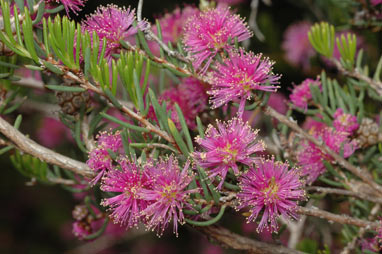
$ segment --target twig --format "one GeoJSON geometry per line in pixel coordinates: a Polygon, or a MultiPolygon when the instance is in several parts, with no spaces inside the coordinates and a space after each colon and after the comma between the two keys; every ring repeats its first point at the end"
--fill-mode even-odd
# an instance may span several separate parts
{"type": "Polygon", "coordinates": [[[251,5],[251,12],[249,17],[248,24],[251,29],[253,29],[255,35],[262,43],[265,39],[265,37],[258,26],[257,21],[256,22],[258,10],[259,0],[252,0],[251,5]]]}
{"type": "Polygon", "coordinates": [[[75,181],[68,179],[59,178],[55,177],[49,177],[47,178],[49,182],[56,184],[69,185],[69,186],[77,184],[75,182],[75,181]]]}
{"type": "MultiPolygon", "coordinates": [[[[184,62],[189,63],[190,61],[179,53],[179,52],[172,50],[155,34],[152,32],[151,28],[148,28],[143,31],[150,40],[152,39],[152,40],[156,41],[159,45],[169,56],[174,57],[184,62]]],[[[142,20],[142,12],[143,0],[139,0],[138,4],[137,13],[137,18],[138,22],[141,22],[142,20]]]]}
{"type": "Polygon", "coordinates": [[[44,84],[43,82],[33,78],[22,78],[19,80],[11,83],[17,85],[31,88],[35,89],[39,89],[43,90],[45,89],[44,84]]]}
{"type": "Polygon", "coordinates": [[[359,192],[355,192],[347,190],[335,188],[331,188],[314,186],[309,186],[305,189],[309,191],[314,191],[326,194],[336,194],[340,195],[356,197],[357,198],[367,200],[374,203],[381,204],[382,204],[382,198],[374,197],[364,193],[359,192]]]}
{"type": "Polygon", "coordinates": [[[272,244],[258,241],[242,236],[232,232],[225,228],[218,226],[212,225],[214,226],[203,227],[199,227],[196,229],[204,234],[209,238],[212,239],[224,247],[231,248],[235,250],[246,251],[253,254],[305,254],[305,253],[285,247],[281,245],[272,244]]]}
{"type": "Polygon", "coordinates": [[[267,105],[264,109],[265,114],[275,118],[289,127],[301,135],[305,139],[311,142],[317,146],[324,153],[329,155],[343,167],[364,181],[381,194],[382,194],[382,187],[374,181],[372,177],[368,172],[363,170],[359,167],[354,166],[346,160],[341,156],[333,151],[325,144],[306,132],[298,126],[296,122],[279,113],[272,108],[267,105]]]}
{"type": "MultiPolygon", "coordinates": [[[[288,230],[290,234],[288,242],[288,247],[294,249],[295,249],[300,239],[305,227],[305,224],[307,217],[306,215],[302,215],[297,222],[291,221],[292,220],[287,220],[282,216],[281,215],[280,220],[286,225],[288,230]]],[[[310,200],[306,206],[306,207],[310,207],[312,205],[313,201],[314,200],[310,200]]]]}
{"type": "MultiPolygon", "coordinates": [[[[136,113],[128,107],[122,102],[118,101],[121,105],[122,106],[120,110],[130,117],[136,120],[142,124],[145,128],[151,132],[152,132],[163,138],[172,144],[176,147],[174,139],[165,132],[156,126],[152,124],[146,119],[137,113],[136,113]]],[[[90,90],[96,93],[105,97],[105,99],[109,97],[100,89],[82,77],[82,76],[74,74],[73,72],[67,71],[64,75],[64,77],[68,78],[81,84],[82,87],[88,90],[90,90]]],[[[65,68],[59,68],[63,71],[65,71],[65,68]]],[[[62,66],[58,66],[56,67],[60,67],[62,66]]]]}
{"type": "MultiPolygon", "coordinates": [[[[366,228],[361,228],[358,232],[356,236],[353,237],[352,241],[349,242],[345,247],[340,254],[349,254],[356,246],[357,241],[358,239],[363,237],[363,236],[366,232],[367,231],[366,228]]],[[[375,215],[379,212],[380,208],[380,204],[376,204],[372,209],[370,214],[368,218],[370,220],[374,219],[375,215]]]]}
{"type": "Polygon", "coordinates": [[[93,171],[84,163],[77,161],[46,148],[38,144],[24,135],[16,129],[1,117],[0,118],[0,132],[4,135],[18,147],[22,151],[38,158],[46,162],[74,172],[75,173],[90,178],[94,177],[93,171]]]}
{"type": "Polygon", "coordinates": [[[309,216],[313,216],[328,220],[328,221],[337,222],[341,224],[347,224],[356,226],[360,227],[364,227],[368,229],[375,229],[380,226],[380,225],[379,221],[375,221],[373,222],[356,218],[343,214],[340,215],[331,213],[314,207],[310,208],[302,207],[298,207],[297,213],[304,214],[309,216]]]}
{"type": "Polygon", "coordinates": [[[351,71],[346,70],[337,59],[332,59],[332,62],[336,65],[337,69],[345,75],[351,77],[358,79],[367,83],[380,95],[378,96],[382,96],[382,82],[377,81],[359,72],[357,68],[351,71]]]}
{"type": "Polygon", "coordinates": [[[95,142],[93,138],[94,137],[89,137],[89,124],[88,119],[85,115],[82,122],[81,130],[82,128],[82,137],[85,145],[88,151],[91,151],[96,148],[95,142]]]}

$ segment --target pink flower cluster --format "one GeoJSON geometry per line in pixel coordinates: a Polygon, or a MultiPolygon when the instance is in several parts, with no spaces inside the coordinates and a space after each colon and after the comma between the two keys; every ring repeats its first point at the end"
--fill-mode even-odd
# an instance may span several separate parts
{"type": "Polygon", "coordinates": [[[321,90],[321,83],[318,78],[315,80],[307,78],[300,85],[294,86],[294,87],[291,94],[290,95],[290,100],[294,106],[307,110],[308,106],[308,102],[312,99],[312,95],[311,93],[310,86],[318,86],[321,90]]]}
{"type": "MultiPolygon", "coordinates": [[[[180,40],[183,35],[185,25],[188,19],[193,16],[198,14],[200,12],[198,8],[191,6],[187,6],[182,9],[178,7],[171,13],[167,13],[162,17],[158,20],[161,26],[161,29],[163,41],[167,44],[169,42],[175,43],[180,40]]],[[[153,25],[153,30],[157,35],[157,27],[153,25]]]]}
{"type": "Polygon", "coordinates": [[[101,189],[106,192],[119,193],[119,195],[109,198],[104,199],[102,204],[109,207],[112,212],[110,216],[114,219],[114,222],[124,224],[129,228],[137,225],[139,221],[144,223],[149,230],[156,230],[160,236],[172,220],[173,224],[173,230],[176,235],[178,232],[178,224],[185,224],[183,209],[186,208],[192,209],[187,200],[190,194],[199,190],[196,189],[187,189],[193,178],[188,169],[190,163],[186,163],[183,169],[180,169],[177,160],[171,156],[164,160],[154,161],[150,161],[145,164],[142,169],[137,166],[136,162],[127,161],[127,158],[120,161],[120,170],[117,168],[108,171],[101,184],[101,189]]]}
{"type": "Polygon", "coordinates": [[[218,186],[219,190],[221,188],[225,180],[227,173],[231,168],[235,175],[240,175],[239,163],[244,165],[251,166],[259,161],[259,157],[255,157],[256,153],[264,151],[265,147],[264,143],[255,141],[258,131],[254,131],[247,123],[243,123],[241,119],[234,118],[234,119],[225,123],[217,122],[217,128],[210,125],[207,130],[204,138],[198,137],[197,136],[196,141],[204,151],[198,152],[200,151],[194,152],[193,157],[202,168],[208,169],[209,177],[212,179],[219,175],[221,180],[218,186]]]}
{"type": "Polygon", "coordinates": [[[135,35],[138,31],[138,29],[142,30],[146,29],[147,25],[146,21],[138,22],[137,27],[134,27],[133,24],[135,20],[135,10],[130,10],[130,6],[128,9],[123,8],[110,4],[112,5],[103,6],[99,7],[94,14],[88,16],[86,20],[82,22],[82,28],[84,31],[88,31],[91,36],[94,31],[97,34],[101,42],[100,45],[100,49],[102,46],[102,40],[105,38],[107,42],[106,45],[105,58],[111,59],[113,53],[118,53],[121,47],[120,40],[126,40],[131,39],[131,36],[135,35]]]}
{"type": "Polygon", "coordinates": [[[239,42],[244,41],[252,36],[242,19],[237,15],[231,14],[229,9],[225,7],[219,7],[214,9],[209,9],[189,18],[185,28],[183,42],[187,51],[191,54],[194,59],[193,64],[194,68],[198,69],[201,67],[201,73],[205,73],[216,55],[224,50],[228,51],[232,49],[235,38],[239,42]]]}
{"type": "Polygon", "coordinates": [[[282,44],[282,47],[285,52],[285,57],[288,62],[297,67],[301,67],[305,70],[308,70],[310,67],[310,58],[315,55],[315,51],[311,45],[309,41],[308,34],[309,29],[310,31],[311,23],[303,21],[298,23],[290,25],[287,29],[284,34],[284,40],[282,44]]]}
{"type": "MultiPolygon", "coordinates": [[[[330,162],[334,161],[331,155],[323,153],[316,145],[311,142],[307,142],[303,141],[300,145],[301,145],[300,150],[298,153],[297,158],[299,164],[302,168],[302,173],[306,178],[307,185],[312,183],[326,170],[323,160],[330,162]]],[[[343,151],[343,157],[347,158],[352,155],[357,148],[357,142],[348,138],[348,134],[340,131],[337,131],[331,128],[327,127],[320,130],[315,130],[311,131],[312,135],[318,140],[320,140],[333,151],[338,154],[339,154],[342,148],[343,151]]]]}
{"type": "Polygon", "coordinates": [[[357,117],[351,114],[344,113],[343,109],[339,108],[335,111],[334,117],[333,126],[337,131],[341,131],[347,133],[348,135],[352,135],[354,131],[358,130],[359,125],[357,121],[357,117]]]}
{"type": "Polygon", "coordinates": [[[229,58],[224,59],[222,63],[216,63],[216,70],[212,72],[210,77],[212,85],[211,91],[207,92],[212,96],[211,103],[213,104],[213,108],[221,107],[231,101],[235,101],[240,98],[239,117],[243,113],[246,100],[251,98],[253,90],[257,90],[271,92],[275,92],[278,87],[273,84],[277,84],[280,77],[272,74],[272,69],[273,63],[266,58],[262,60],[262,55],[255,55],[251,52],[246,52],[242,49],[238,52],[229,52],[229,58]]]}
{"type": "Polygon", "coordinates": [[[261,213],[262,217],[258,226],[257,231],[261,231],[265,228],[269,228],[268,222],[270,225],[270,231],[273,232],[277,231],[278,227],[276,220],[280,215],[287,219],[292,218],[296,219],[297,215],[296,211],[297,201],[304,199],[306,193],[302,190],[303,184],[300,180],[300,172],[295,168],[289,169],[288,163],[275,162],[273,158],[270,160],[261,160],[261,162],[256,164],[256,168],[252,167],[239,178],[239,184],[242,190],[237,196],[239,202],[238,209],[241,209],[249,207],[250,211],[250,215],[247,219],[248,222],[255,221],[261,213]]]}
{"type": "Polygon", "coordinates": [[[89,167],[97,173],[97,176],[91,182],[94,186],[102,177],[106,171],[113,169],[113,159],[110,154],[110,152],[115,153],[117,156],[123,152],[123,145],[121,136],[120,132],[113,133],[103,132],[97,137],[97,144],[96,148],[90,151],[88,161],[86,162],[89,167]]]}
{"type": "MultiPolygon", "coordinates": [[[[181,84],[174,88],[175,87],[170,88],[166,90],[160,95],[159,99],[159,103],[166,102],[167,111],[171,111],[171,118],[179,129],[181,128],[180,123],[177,112],[175,108],[175,103],[178,104],[184,115],[187,125],[190,129],[194,129],[196,126],[195,119],[198,115],[200,113],[207,109],[208,96],[206,90],[205,84],[201,82],[194,78],[184,78],[181,84]]],[[[149,115],[153,119],[157,119],[154,115],[153,108],[149,115]]]]}

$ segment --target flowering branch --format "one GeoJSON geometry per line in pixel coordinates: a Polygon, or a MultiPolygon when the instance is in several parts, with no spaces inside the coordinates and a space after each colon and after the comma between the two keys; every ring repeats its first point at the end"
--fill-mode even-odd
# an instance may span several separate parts
{"type": "Polygon", "coordinates": [[[4,135],[16,145],[18,149],[40,159],[46,162],[60,167],[71,171],[77,174],[90,178],[94,177],[93,171],[84,163],[77,161],[46,148],[38,144],[24,135],[16,129],[1,117],[0,118],[0,132],[4,135]]]}
{"type": "MultiPolygon", "coordinates": [[[[152,124],[146,119],[137,113],[136,113],[128,107],[126,105],[124,102],[118,100],[118,101],[121,105],[121,106],[120,110],[130,117],[140,122],[145,128],[151,132],[152,132],[163,138],[172,144],[175,145],[175,143],[174,139],[165,132],[160,129],[152,124]]],[[[66,69],[60,66],[56,67],[61,67],[61,71],[65,71],[64,77],[72,80],[81,84],[82,87],[86,89],[94,92],[105,97],[105,98],[109,98],[108,97],[102,90],[95,86],[80,75],[77,75],[72,72],[64,70],[66,69]]]]}
{"type": "Polygon", "coordinates": [[[311,142],[317,146],[320,150],[327,154],[330,154],[340,165],[348,170],[368,184],[374,189],[378,191],[382,195],[382,187],[374,181],[372,177],[367,171],[363,170],[359,167],[354,166],[338,154],[333,151],[326,145],[321,141],[318,140],[314,137],[306,132],[298,126],[296,122],[279,113],[272,108],[268,106],[264,108],[264,113],[276,119],[285,124],[292,129],[301,135],[305,139],[311,142]]]}

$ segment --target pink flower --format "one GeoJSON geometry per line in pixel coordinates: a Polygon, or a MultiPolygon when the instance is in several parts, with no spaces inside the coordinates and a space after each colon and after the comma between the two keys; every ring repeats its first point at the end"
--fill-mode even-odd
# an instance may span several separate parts
{"type": "Polygon", "coordinates": [[[104,206],[108,206],[111,212],[110,217],[113,218],[114,223],[120,223],[128,228],[137,226],[141,213],[147,206],[147,201],[141,199],[141,190],[144,188],[150,188],[152,182],[148,176],[146,171],[141,171],[138,167],[135,162],[131,162],[126,158],[119,160],[120,170],[116,169],[110,170],[102,180],[101,189],[106,192],[121,193],[110,198],[106,198],[100,203],[104,206]]]}
{"type": "Polygon", "coordinates": [[[322,122],[320,122],[315,120],[311,117],[307,117],[304,123],[303,124],[302,128],[309,131],[309,133],[312,133],[319,132],[325,128],[328,127],[322,122]]]}
{"type": "Polygon", "coordinates": [[[371,0],[371,4],[375,6],[382,3],[382,0],[371,0]]]}
{"type": "MultiPolygon", "coordinates": [[[[333,161],[331,156],[322,152],[314,143],[302,141],[301,148],[297,155],[297,159],[299,164],[302,168],[302,173],[306,178],[307,185],[313,183],[325,170],[324,160],[331,162],[333,161]]],[[[357,148],[357,144],[356,141],[348,139],[346,133],[337,131],[331,128],[327,127],[320,131],[312,132],[316,139],[323,141],[325,145],[329,147],[335,153],[339,154],[342,147],[343,151],[343,157],[347,158],[352,155],[357,148]]]]}
{"type": "Polygon", "coordinates": [[[46,0],[46,3],[54,3],[61,4],[64,6],[67,13],[67,15],[69,15],[69,11],[71,11],[75,13],[75,14],[79,14],[76,12],[81,11],[81,8],[85,6],[84,5],[87,0],[46,0]]]}
{"type": "Polygon", "coordinates": [[[110,150],[117,155],[123,151],[123,147],[122,140],[120,132],[112,133],[102,132],[97,138],[97,147],[90,152],[88,161],[85,163],[98,174],[91,182],[94,186],[101,178],[104,174],[106,170],[113,170],[113,160],[109,153],[109,149],[110,150]]]}
{"type": "Polygon", "coordinates": [[[111,59],[113,53],[119,53],[121,47],[120,40],[126,40],[137,33],[139,29],[144,30],[147,24],[146,22],[139,22],[136,28],[133,24],[135,20],[135,10],[130,10],[130,6],[128,9],[123,8],[110,4],[112,5],[103,6],[99,7],[94,14],[88,16],[86,20],[82,22],[82,27],[84,31],[88,31],[91,36],[93,32],[96,32],[99,37],[100,41],[100,48],[102,48],[102,41],[105,37],[107,39],[105,57],[111,59]]]}
{"type": "Polygon", "coordinates": [[[286,54],[285,55],[286,60],[296,67],[303,67],[304,71],[310,68],[310,58],[315,55],[315,52],[309,41],[308,36],[308,32],[312,24],[306,21],[303,21],[298,23],[293,24],[288,27],[284,34],[284,40],[282,44],[282,47],[286,54]]]}
{"type": "Polygon", "coordinates": [[[255,55],[251,52],[246,52],[242,49],[238,52],[231,52],[229,58],[224,59],[222,63],[216,63],[216,71],[211,72],[211,80],[212,86],[211,91],[207,92],[212,96],[211,103],[213,104],[213,108],[221,107],[231,101],[241,100],[239,111],[239,115],[242,115],[246,100],[251,98],[253,90],[257,90],[271,92],[275,92],[278,87],[272,84],[278,84],[279,76],[272,74],[272,70],[273,62],[269,61],[267,58],[263,59],[261,54],[255,55]]]}
{"type": "MultiPolygon", "coordinates": [[[[182,9],[178,7],[171,13],[167,13],[162,17],[158,20],[161,26],[162,37],[164,42],[167,44],[169,42],[175,43],[180,40],[183,35],[185,25],[188,19],[193,16],[198,14],[200,12],[198,8],[191,6],[187,6],[182,9]]],[[[153,30],[156,35],[157,33],[157,27],[153,25],[153,30]]]]}
{"type": "Polygon", "coordinates": [[[184,224],[185,220],[183,212],[184,208],[192,209],[190,205],[187,203],[190,193],[194,193],[198,189],[188,190],[188,186],[194,177],[188,174],[189,161],[187,162],[184,168],[180,170],[178,163],[172,155],[168,159],[155,162],[149,162],[145,165],[145,169],[153,180],[152,189],[143,189],[140,197],[150,203],[146,209],[142,211],[142,215],[146,218],[145,222],[148,229],[152,230],[156,229],[159,235],[161,235],[172,219],[173,223],[173,231],[177,236],[178,232],[178,223],[184,224]]]}
{"type": "Polygon", "coordinates": [[[90,225],[84,221],[75,221],[72,225],[72,231],[73,233],[78,239],[82,240],[86,237],[90,235],[92,233],[92,229],[90,225]]]}
{"type": "Polygon", "coordinates": [[[265,146],[263,142],[259,142],[255,141],[258,131],[254,131],[247,123],[243,123],[241,119],[234,118],[234,119],[225,123],[217,122],[217,129],[211,125],[207,128],[205,138],[196,137],[196,142],[206,151],[202,152],[194,152],[193,157],[201,167],[208,169],[209,177],[212,178],[219,176],[221,180],[218,186],[220,190],[230,167],[237,176],[239,173],[238,162],[249,166],[259,161],[259,157],[254,157],[255,153],[263,151],[265,146]]]}
{"type": "Polygon", "coordinates": [[[194,59],[193,64],[194,68],[199,69],[202,65],[204,61],[205,63],[201,70],[203,74],[208,68],[216,54],[223,51],[232,49],[232,45],[236,37],[238,42],[246,40],[252,36],[242,19],[237,15],[231,14],[228,8],[219,7],[215,9],[209,9],[199,14],[189,18],[185,28],[183,41],[187,51],[191,53],[194,59]]]}
{"type": "Polygon", "coordinates": [[[382,249],[379,246],[378,242],[376,238],[369,238],[365,239],[362,239],[360,244],[361,246],[362,253],[365,253],[365,251],[368,251],[372,253],[374,252],[377,253],[382,249]]]}
{"type": "MultiPolygon", "coordinates": [[[[195,119],[199,114],[207,108],[208,96],[205,89],[204,84],[197,80],[193,78],[184,78],[181,84],[176,87],[172,87],[166,90],[160,95],[159,99],[159,103],[166,102],[167,111],[171,110],[171,118],[179,129],[181,128],[180,122],[178,116],[175,106],[175,103],[177,103],[182,111],[187,125],[191,129],[196,128],[195,119]]],[[[156,119],[153,108],[149,114],[149,118],[156,119]]]]}
{"type": "Polygon", "coordinates": [[[262,231],[265,227],[269,228],[268,222],[270,224],[270,231],[275,232],[279,229],[276,220],[280,215],[286,218],[297,218],[296,208],[298,200],[303,200],[306,194],[302,188],[303,184],[300,180],[300,175],[298,170],[294,168],[288,170],[289,166],[287,163],[275,162],[273,157],[271,160],[263,160],[258,164],[256,169],[252,167],[238,180],[242,191],[237,195],[239,203],[238,209],[249,207],[251,215],[247,218],[247,222],[255,221],[262,211],[262,218],[256,231],[262,231]]]}
{"type": "Polygon", "coordinates": [[[321,90],[321,83],[318,78],[315,80],[307,78],[300,85],[294,86],[292,92],[289,97],[293,105],[299,108],[303,108],[303,109],[307,110],[308,106],[308,102],[312,99],[312,93],[311,95],[310,85],[314,86],[318,86],[321,90]]]}
{"type": "Polygon", "coordinates": [[[70,141],[72,138],[71,133],[69,128],[68,128],[61,122],[53,118],[49,117],[45,117],[42,121],[40,128],[37,131],[37,138],[41,144],[50,148],[53,148],[61,144],[69,139],[70,141]]]}
{"type": "Polygon", "coordinates": [[[352,135],[354,131],[358,129],[359,125],[357,121],[357,117],[351,114],[345,114],[342,108],[338,108],[335,113],[334,116],[333,127],[338,131],[346,132],[350,135],[352,135]]]}

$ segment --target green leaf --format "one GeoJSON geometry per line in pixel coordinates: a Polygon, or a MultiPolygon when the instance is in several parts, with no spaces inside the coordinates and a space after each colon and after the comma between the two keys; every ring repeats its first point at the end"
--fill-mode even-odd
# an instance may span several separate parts
{"type": "Polygon", "coordinates": [[[54,73],[59,75],[63,75],[64,73],[63,71],[54,65],[47,61],[42,60],[43,63],[48,70],[54,73]]]}
{"type": "Polygon", "coordinates": [[[329,24],[325,22],[320,22],[322,23],[317,23],[311,27],[310,31],[308,33],[308,37],[310,42],[316,51],[325,56],[329,58],[331,58],[333,54],[334,48],[334,41],[335,37],[334,26],[330,25],[329,24]]]}
{"type": "Polygon", "coordinates": [[[51,90],[67,92],[83,92],[87,90],[81,87],[70,86],[56,85],[47,85],[44,87],[51,89],[51,90]]]}
{"type": "Polygon", "coordinates": [[[171,119],[168,119],[168,125],[171,133],[174,138],[176,143],[184,155],[187,157],[189,156],[189,150],[188,150],[186,145],[176,127],[174,123],[171,119]]]}
{"type": "Polygon", "coordinates": [[[190,133],[187,125],[183,114],[182,111],[177,103],[175,103],[175,107],[177,112],[178,118],[182,128],[183,133],[185,136],[188,148],[190,152],[193,152],[193,145],[190,133]]]}
{"type": "Polygon", "coordinates": [[[130,129],[141,132],[148,132],[150,131],[145,128],[129,124],[119,119],[109,115],[103,112],[101,112],[100,115],[101,115],[105,118],[111,121],[129,129],[130,129]]]}
{"type": "Polygon", "coordinates": [[[224,214],[226,206],[224,205],[222,206],[221,207],[219,213],[213,219],[206,221],[194,221],[186,218],[185,221],[189,224],[197,226],[209,226],[216,223],[221,219],[224,214]]]}

